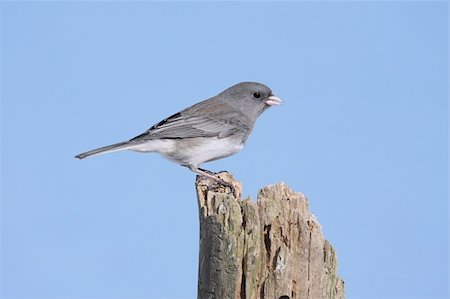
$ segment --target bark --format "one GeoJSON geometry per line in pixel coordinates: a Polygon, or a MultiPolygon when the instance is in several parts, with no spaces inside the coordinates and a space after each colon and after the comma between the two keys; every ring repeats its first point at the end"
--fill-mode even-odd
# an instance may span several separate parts
{"type": "Polygon", "coordinates": [[[280,299],[296,299],[345,298],[344,282],[337,274],[337,256],[331,244],[323,238],[319,221],[308,211],[308,201],[304,195],[293,191],[283,183],[267,186],[260,191],[256,203],[251,199],[241,200],[241,185],[225,172],[219,176],[234,186],[236,194],[232,193],[229,187],[218,186],[208,179],[197,177],[196,187],[199,205],[200,227],[200,240],[198,298],[232,298],[251,299],[255,298],[280,299]]]}

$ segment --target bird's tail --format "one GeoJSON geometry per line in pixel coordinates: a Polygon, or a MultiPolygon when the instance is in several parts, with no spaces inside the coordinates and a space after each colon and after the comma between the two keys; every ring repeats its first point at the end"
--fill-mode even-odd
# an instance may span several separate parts
{"type": "Polygon", "coordinates": [[[127,142],[122,142],[102,147],[95,149],[76,155],[75,158],[79,159],[83,159],[90,156],[98,155],[113,152],[125,150],[133,146],[129,141],[125,141],[127,142]]]}

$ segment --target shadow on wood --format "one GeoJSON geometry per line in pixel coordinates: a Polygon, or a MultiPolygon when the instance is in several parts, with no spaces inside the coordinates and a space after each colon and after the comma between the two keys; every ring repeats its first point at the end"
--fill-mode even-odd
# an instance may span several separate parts
{"type": "Polygon", "coordinates": [[[223,172],[219,177],[235,186],[235,194],[227,187],[215,186],[213,181],[197,176],[196,187],[199,207],[200,225],[200,240],[198,298],[230,298],[252,299],[256,298],[279,299],[298,299],[345,298],[344,281],[337,276],[337,256],[330,243],[323,238],[319,222],[308,210],[308,201],[304,195],[293,191],[283,183],[267,186],[260,191],[256,203],[249,199],[241,200],[242,185],[233,179],[231,175],[223,172]]]}

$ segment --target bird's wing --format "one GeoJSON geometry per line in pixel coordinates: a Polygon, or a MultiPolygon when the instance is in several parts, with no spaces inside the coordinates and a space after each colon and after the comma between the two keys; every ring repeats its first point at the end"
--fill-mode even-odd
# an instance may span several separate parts
{"type": "Polygon", "coordinates": [[[171,116],[158,123],[142,134],[129,141],[136,141],[152,139],[173,139],[184,138],[207,137],[213,137],[224,138],[241,131],[246,130],[248,124],[242,122],[243,116],[241,112],[231,108],[230,106],[224,103],[219,103],[211,101],[204,101],[171,116]]]}

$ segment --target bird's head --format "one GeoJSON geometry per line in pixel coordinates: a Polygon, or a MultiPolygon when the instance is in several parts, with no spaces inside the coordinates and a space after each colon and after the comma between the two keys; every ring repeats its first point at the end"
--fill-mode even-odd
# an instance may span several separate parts
{"type": "Polygon", "coordinates": [[[281,99],[272,94],[271,89],[261,83],[251,82],[242,82],[231,87],[222,92],[219,96],[220,96],[232,106],[240,111],[245,115],[254,120],[264,111],[271,106],[278,105],[282,103],[281,99]]]}

